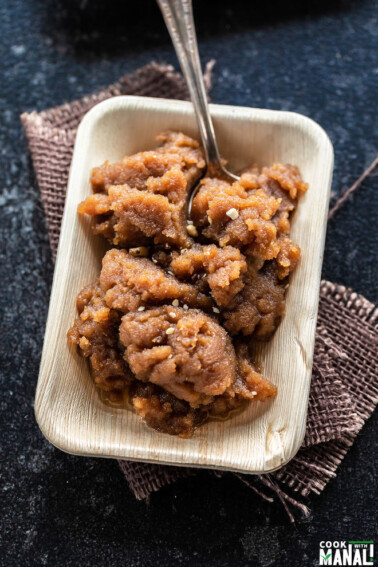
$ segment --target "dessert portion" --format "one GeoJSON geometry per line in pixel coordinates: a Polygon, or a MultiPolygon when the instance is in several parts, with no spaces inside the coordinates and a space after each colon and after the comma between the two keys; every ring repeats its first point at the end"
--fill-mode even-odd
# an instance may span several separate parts
{"type": "Polygon", "coordinates": [[[82,289],[77,297],[76,303],[79,316],[76,320],[74,325],[68,332],[68,341],[77,344],[80,354],[89,360],[92,377],[96,385],[102,390],[119,393],[123,391],[132,381],[133,377],[119,347],[119,327],[121,323],[121,313],[114,309],[109,308],[105,301],[104,294],[97,281],[95,284],[89,285],[82,289]]]}
{"type": "Polygon", "coordinates": [[[206,167],[203,154],[197,142],[181,133],[166,132],[156,138],[163,144],[154,151],[141,152],[124,158],[121,162],[114,164],[106,163],[92,171],[91,182],[94,194],[80,204],[78,210],[79,214],[88,214],[95,217],[94,232],[105,236],[110,243],[121,247],[138,246],[150,242],[184,247],[192,245],[192,241],[186,229],[185,207],[188,191],[197,181],[206,167]]]}
{"type": "Polygon", "coordinates": [[[239,181],[232,184],[213,178],[203,178],[193,203],[192,220],[186,218],[186,202],[191,189],[203,175],[205,164],[202,149],[196,141],[181,133],[167,132],[157,137],[161,145],[156,149],[128,156],[116,164],[106,163],[92,171],[91,182],[94,193],[78,206],[79,214],[93,216],[93,233],[103,235],[112,247],[104,256],[98,280],[81,291],[77,298],[78,317],[68,334],[69,341],[77,346],[80,354],[88,359],[93,379],[97,387],[108,392],[113,402],[124,399],[125,391],[135,411],[153,429],[187,438],[209,418],[226,417],[249,402],[264,401],[275,396],[277,389],[261,373],[251,356],[249,347],[255,340],[270,340],[285,311],[285,292],[290,272],[294,270],[299,260],[301,249],[290,240],[290,216],[307,187],[295,166],[277,164],[262,169],[252,168],[243,173],[239,181]]]}
{"type": "Polygon", "coordinates": [[[260,174],[256,167],[242,174],[240,180],[232,184],[213,178],[205,178],[201,183],[201,187],[193,201],[192,214],[195,225],[201,229],[201,234],[221,247],[230,245],[242,250],[247,257],[257,259],[260,267],[262,262],[274,259],[277,265],[277,276],[282,280],[295,268],[300,256],[300,248],[293,244],[289,236],[290,230],[289,216],[296,206],[296,201],[308,186],[302,181],[298,170],[295,166],[276,164],[270,168],[264,168],[260,174]]]}
{"type": "Polygon", "coordinates": [[[120,340],[126,349],[124,356],[137,380],[158,385],[179,399],[187,401],[194,408],[211,403],[214,396],[222,395],[233,384],[236,371],[236,355],[230,338],[224,329],[210,317],[198,310],[188,310],[170,305],[163,306],[125,315],[120,326],[120,340]]]}
{"type": "Polygon", "coordinates": [[[104,256],[99,280],[99,284],[105,295],[105,300],[108,306],[126,313],[140,309],[145,306],[154,306],[169,303],[175,300],[192,307],[197,307],[207,310],[211,309],[212,301],[210,297],[200,292],[193,284],[181,282],[175,278],[170,271],[165,270],[147,258],[140,258],[133,256],[125,250],[111,249],[104,256]]]}

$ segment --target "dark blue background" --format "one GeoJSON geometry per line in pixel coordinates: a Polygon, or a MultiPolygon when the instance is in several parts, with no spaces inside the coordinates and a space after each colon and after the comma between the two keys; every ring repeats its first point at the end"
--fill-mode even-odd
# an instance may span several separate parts
{"type": "MultiPolygon", "coordinates": [[[[219,480],[203,472],[193,479],[181,481],[153,496],[149,505],[135,501],[115,462],[73,457],[57,451],[43,439],[33,417],[33,403],[53,269],[40,200],[19,119],[20,112],[48,107],[76,98],[108,83],[152,60],[177,63],[159,12],[151,0],[132,2],[125,0],[2,0],[0,7],[0,130],[1,330],[1,507],[1,566],[150,566],[161,565],[236,566],[316,566],[320,539],[374,539],[375,518],[374,417],[368,422],[329,486],[321,496],[311,500],[312,517],[291,527],[279,504],[267,505],[231,475],[219,480]]],[[[298,111],[318,121],[330,135],[335,147],[334,195],[344,192],[374,158],[377,152],[378,34],[377,1],[271,2],[230,1],[206,2],[196,0],[195,10],[202,60],[217,59],[211,96],[214,102],[298,111]]],[[[377,302],[377,224],[378,196],[376,171],[329,224],[323,276],[352,288],[377,302]]]]}

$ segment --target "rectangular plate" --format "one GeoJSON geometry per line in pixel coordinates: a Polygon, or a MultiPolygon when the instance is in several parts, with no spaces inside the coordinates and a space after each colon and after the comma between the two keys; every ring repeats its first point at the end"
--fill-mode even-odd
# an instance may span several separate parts
{"type": "Polygon", "coordinates": [[[287,312],[272,341],[258,348],[264,374],[278,387],[278,395],[273,402],[250,404],[244,412],[226,421],[213,421],[199,428],[191,439],[182,439],[151,430],[132,410],[110,408],[101,402],[90,377],[87,361],[79,357],[75,348],[67,343],[66,334],[76,316],[75,298],[80,289],[97,278],[106,246],[102,238],[92,236],[90,218],[78,218],[77,204],[91,193],[89,178],[91,168],[104,162],[120,160],[123,156],[154,147],[156,134],[167,129],[180,130],[199,139],[192,106],[189,102],[127,96],[109,99],[97,105],[84,118],[77,133],[56,264],[35,404],[36,417],[41,430],[50,442],[64,451],[79,455],[109,457],[158,463],[222,469],[253,473],[264,473],[278,468],[290,460],[298,450],[304,438],[315,335],[319,289],[333,162],[333,150],[330,140],[322,129],[310,119],[295,113],[227,106],[210,105],[221,153],[229,159],[229,169],[236,171],[255,163],[261,166],[279,162],[297,164],[310,187],[301,200],[292,222],[292,238],[303,250],[299,266],[291,278],[287,296],[287,312]]]}

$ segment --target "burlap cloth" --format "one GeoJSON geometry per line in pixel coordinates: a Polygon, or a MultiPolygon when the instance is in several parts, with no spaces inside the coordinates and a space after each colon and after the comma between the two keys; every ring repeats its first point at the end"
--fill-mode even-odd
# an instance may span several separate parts
{"type": "MultiPolygon", "coordinates": [[[[239,479],[267,500],[279,497],[292,519],[288,506],[292,504],[308,512],[300,496],[306,497],[312,493],[319,494],[336,474],[336,470],[364,423],[370,416],[377,402],[377,335],[378,309],[365,298],[342,286],[322,280],[314,361],[306,433],[302,447],[294,459],[275,473],[264,475],[236,475],[239,479]]],[[[187,98],[188,94],[183,78],[170,67],[152,63],[127,76],[108,88],[74,102],[38,113],[23,114],[21,118],[25,129],[45,212],[52,253],[56,255],[69,170],[77,126],[87,111],[97,103],[112,96],[128,94],[180,99],[187,98]]],[[[130,487],[138,499],[146,499],[153,492],[181,477],[196,473],[193,469],[120,461],[120,466],[130,487]]],[[[205,77],[210,87],[210,66],[205,77]]]]}

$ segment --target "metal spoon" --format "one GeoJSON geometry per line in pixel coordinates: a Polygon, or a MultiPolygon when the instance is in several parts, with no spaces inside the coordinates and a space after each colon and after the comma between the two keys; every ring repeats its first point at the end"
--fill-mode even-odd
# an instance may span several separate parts
{"type": "MultiPolygon", "coordinates": [[[[205,175],[224,179],[232,183],[240,178],[231,173],[222,165],[219,153],[212,121],[209,110],[198,50],[191,0],[157,0],[169,32],[186,81],[194,108],[205,153],[207,167],[205,175]]],[[[198,190],[200,182],[192,190],[188,200],[188,215],[190,218],[193,199],[198,190]]]]}

